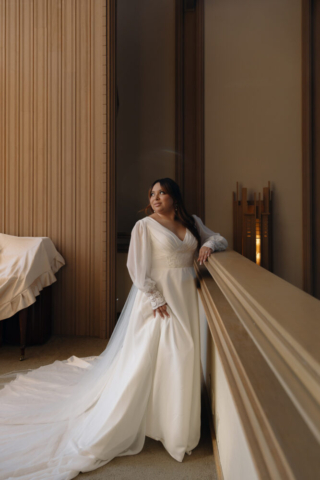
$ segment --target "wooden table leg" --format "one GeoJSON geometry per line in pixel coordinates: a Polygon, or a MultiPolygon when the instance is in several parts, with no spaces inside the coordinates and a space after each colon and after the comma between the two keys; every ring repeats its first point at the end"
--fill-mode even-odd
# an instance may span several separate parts
{"type": "Polygon", "coordinates": [[[26,335],[27,317],[27,310],[26,308],[22,310],[20,310],[19,314],[20,334],[20,350],[21,352],[20,361],[24,360],[25,356],[26,335]]]}

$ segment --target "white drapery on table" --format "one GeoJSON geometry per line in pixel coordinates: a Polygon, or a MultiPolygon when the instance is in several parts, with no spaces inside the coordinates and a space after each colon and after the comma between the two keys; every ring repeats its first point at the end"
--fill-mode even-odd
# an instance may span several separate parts
{"type": "Polygon", "coordinates": [[[20,237],[3,234],[0,234],[0,321],[12,316],[17,312],[33,304],[43,288],[48,286],[56,281],[55,273],[66,263],[61,255],[56,249],[50,238],[46,237],[20,237]]]}

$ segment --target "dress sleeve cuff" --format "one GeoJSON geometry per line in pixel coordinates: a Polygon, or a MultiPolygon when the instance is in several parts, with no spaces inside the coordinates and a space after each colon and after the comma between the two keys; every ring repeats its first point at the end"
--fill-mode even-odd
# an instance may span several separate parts
{"type": "Polygon", "coordinates": [[[212,239],[212,241],[209,240],[205,242],[202,246],[202,247],[204,246],[212,249],[212,251],[215,251],[215,243],[212,239]]]}
{"type": "Polygon", "coordinates": [[[166,302],[162,294],[158,291],[154,293],[151,298],[151,306],[153,310],[157,309],[157,308],[166,304],[166,302]]]}
{"type": "Polygon", "coordinates": [[[228,243],[226,239],[223,237],[219,235],[217,237],[213,238],[208,238],[207,241],[201,246],[205,246],[210,248],[214,251],[212,252],[219,251],[223,251],[228,247],[228,243]]]}

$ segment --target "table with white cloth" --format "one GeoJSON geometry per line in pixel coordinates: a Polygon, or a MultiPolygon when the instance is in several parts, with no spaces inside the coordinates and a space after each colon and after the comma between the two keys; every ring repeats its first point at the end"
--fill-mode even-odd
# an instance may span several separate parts
{"type": "Polygon", "coordinates": [[[26,322],[26,308],[36,302],[36,298],[44,288],[49,286],[57,280],[55,274],[65,263],[64,259],[56,249],[51,239],[47,237],[20,237],[3,234],[0,234],[0,321],[11,317],[19,312],[20,327],[21,361],[24,357],[26,322]]]}

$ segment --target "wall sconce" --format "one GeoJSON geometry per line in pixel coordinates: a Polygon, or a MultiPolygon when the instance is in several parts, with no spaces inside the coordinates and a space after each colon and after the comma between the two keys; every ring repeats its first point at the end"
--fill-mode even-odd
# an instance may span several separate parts
{"type": "Polygon", "coordinates": [[[267,187],[263,188],[263,198],[261,201],[261,196],[259,192],[258,199],[254,192],[254,201],[247,201],[247,188],[242,188],[242,199],[239,201],[239,189],[237,181],[237,191],[233,193],[233,236],[234,250],[270,271],[272,271],[272,206],[270,184],[270,180],[267,187]]]}

